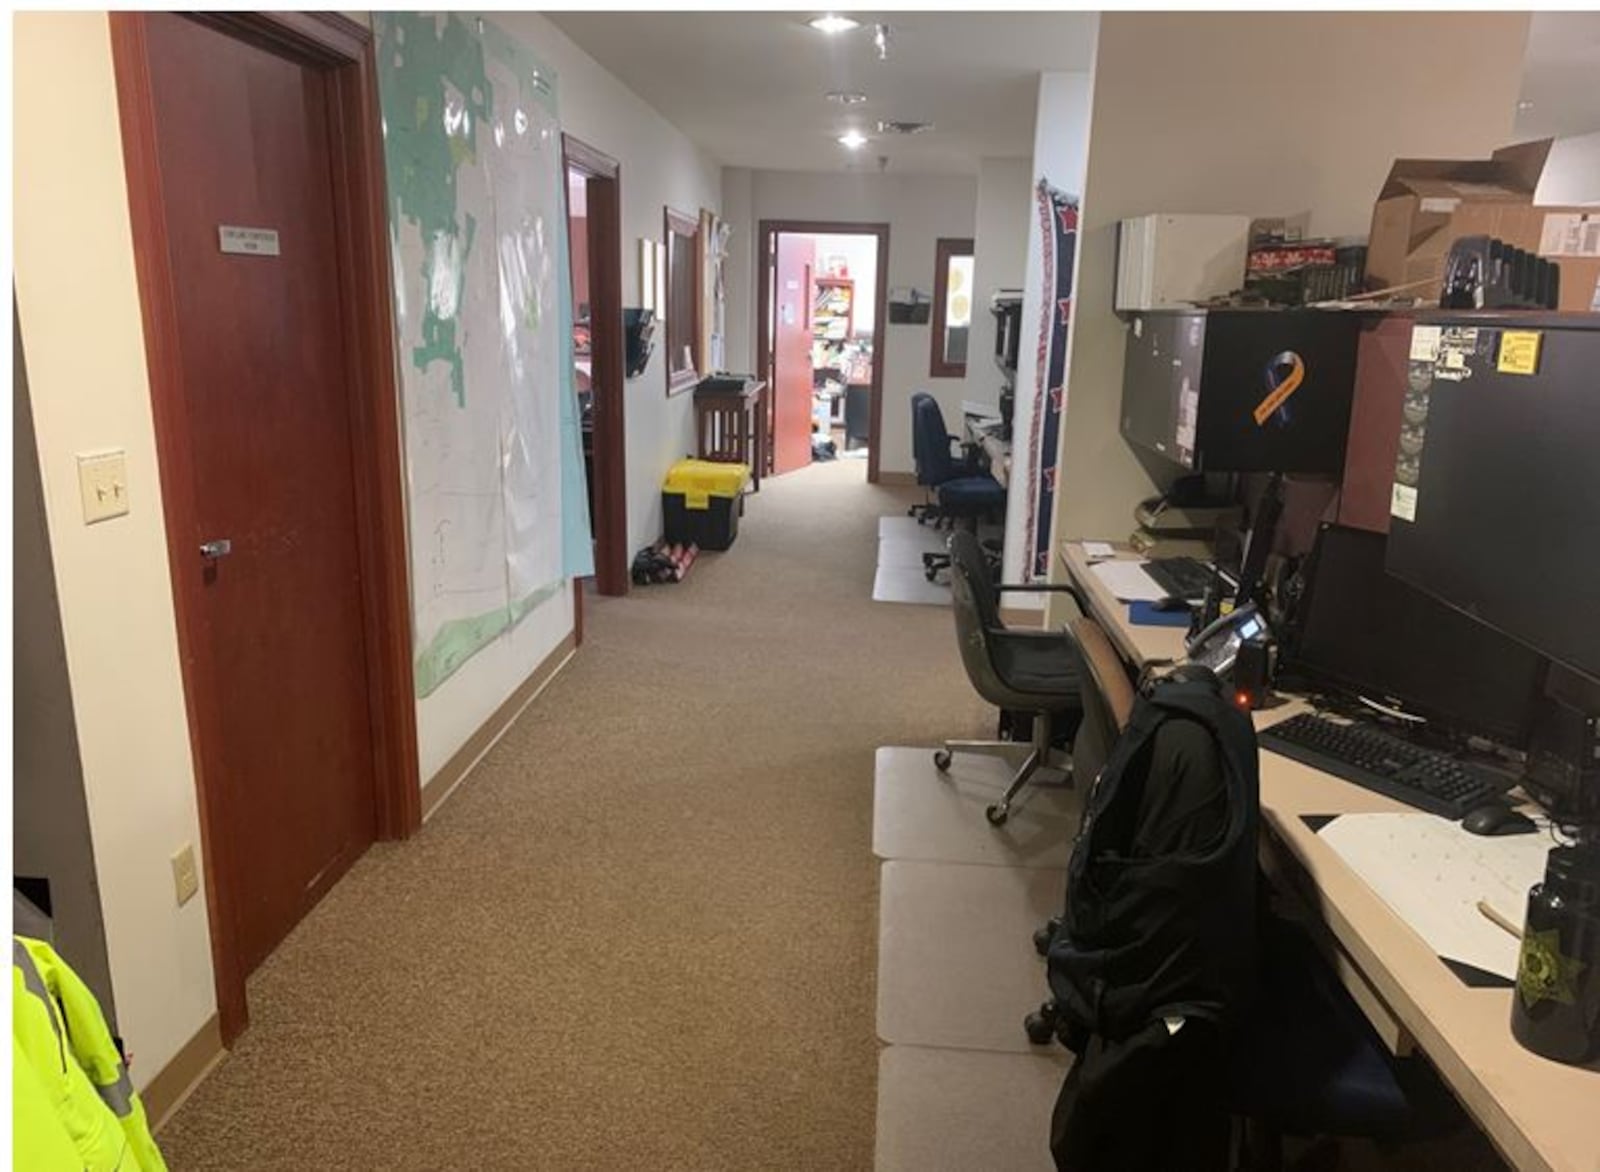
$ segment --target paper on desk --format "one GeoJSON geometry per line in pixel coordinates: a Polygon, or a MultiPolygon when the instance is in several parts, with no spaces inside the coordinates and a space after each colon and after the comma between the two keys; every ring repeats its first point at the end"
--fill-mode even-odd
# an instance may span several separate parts
{"type": "Polygon", "coordinates": [[[1439,955],[1515,981],[1518,966],[1519,940],[1488,920],[1477,908],[1478,900],[1485,900],[1510,922],[1522,923],[1529,888],[1542,880],[1551,841],[1546,834],[1493,837],[1475,836],[1442,817],[1424,813],[1342,814],[1317,833],[1391,909],[1439,955]]]}
{"type": "Polygon", "coordinates": [[[1114,547],[1109,543],[1100,541],[1083,541],[1082,547],[1087,557],[1092,560],[1104,559],[1114,557],[1115,553],[1114,547]]]}
{"type": "Polygon", "coordinates": [[[1165,598],[1168,594],[1144,570],[1142,561],[1120,560],[1098,562],[1091,567],[1093,572],[1098,575],[1105,586],[1121,601],[1155,601],[1165,598]]]}

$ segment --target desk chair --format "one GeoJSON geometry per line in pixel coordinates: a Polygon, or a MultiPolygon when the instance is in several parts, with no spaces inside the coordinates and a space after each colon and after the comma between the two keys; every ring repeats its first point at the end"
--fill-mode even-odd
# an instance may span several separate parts
{"type": "MultiPolygon", "coordinates": [[[[985,701],[1004,709],[1020,710],[1034,715],[1031,752],[1016,772],[1001,799],[985,809],[988,821],[997,827],[1007,820],[1012,801],[1040,767],[1050,764],[1053,738],[1075,730],[1082,712],[1072,636],[1065,632],[1018,630],[1005,627],[998,614],[998,593],[1011,590],[1058,591],[1072,594],[1081,610],[1088,606],[1072,586],[995,586],[980,543],[974,532],[958,530],[951,534],[952,588],[956,630],[963,663],[973,687],[985,701]]],[[[1006,758],[1017,748],[1015,742],[948,740],[934,755],[934,763],[941,772],[948,770],[956,751],[1006,758]]]]}
{"type": "MultiPolygon", "coordinates": [[[[959,438],[948,433],[939,403],[928,392],[915,392],[911,398],[913,451],[917,480],[931,495],[931,503],[911,507],[907,512],[923,523],[932,522],[953,527],[960,521],[975,531],[979,518],[1003,515],[1008,493],[992,476],[980,471],[975,453],[968,453],[960,460],[952,454],[952,445],[960,444],[959,438]]],[[[924,554],[924,566],[931,580],[936,571],[948,565],[950,560],[947,554],[924,554]]]]}
{"type": "Polygon", "coordinates": [[[870,421],[871,387],[851,385],[846,388],[844,415],[845,449],[850,450],[866,445],[870,437],[870,421]]]}
{"type": "MultiPolygon", "coordinates": [[[[1218,1073],[1227,1080],[1227,1109],[1242,1122],[1238,1168],[1270,1170],[1281,1168],[1281,1137],[1286,1134],[1380,1137],[1397,1134],[1411,1122],[1411,1106],[1385,1053],[1359,1011],[1308,938],[1282,920],[1262,917],[1260,996],[1233,1040],[1227,1069],[1218,1073]]],[[[1100,625],[1084,616],[1070,622],[1073,663],[1080,681],[1082,717],[1073,745],[1073,775],[1093,779],[1104,765],[1132,710],[1136,693],[1122,662],[1100,625]]],[[[1042,1046],[1057,1037],[1062,1014],[1052,999],[1024,1021],[1029,1040],[1042,1046]]],[[[1060,923],[1059,917],[1034,934],[1035,948],[1044,956],[1060,923]]]]}
{"type": "MultiPolygon", "coordinates": [[[[1072,773],[1075,778],[1095,779],[1105,764],[1132,711],[1136,692],[1119,656],[1102,627],[1093,619],[1082,615],[1067,624],[1073,640],[1069,653],[1080,682],[1082,717],[1072,745],[1072,773]]],[[[1044,1045],[1055,1039],[1060,1013],[1054,1000],[1049,1000],[1025,1019],[1025,1031],[1033,1044],[1044,1045]]],[[[1047,955],[1051,941],[1062,920],[1055,916],[1033,934],[1034,946],[1041,957],[1047,955]]]]}

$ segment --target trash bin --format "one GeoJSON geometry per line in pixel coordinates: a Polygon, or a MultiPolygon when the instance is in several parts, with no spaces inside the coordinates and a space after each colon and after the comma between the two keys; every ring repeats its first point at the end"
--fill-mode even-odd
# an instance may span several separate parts
{"type": "Polygon", "coordinates": [[[694,544],[705,550],[727,550],[737,537],[739,519],[743,506],[743,491],[751,472],[745,464],[684,459],[670,467],[663,487],[664,537],[669,543],[694,544]]]}

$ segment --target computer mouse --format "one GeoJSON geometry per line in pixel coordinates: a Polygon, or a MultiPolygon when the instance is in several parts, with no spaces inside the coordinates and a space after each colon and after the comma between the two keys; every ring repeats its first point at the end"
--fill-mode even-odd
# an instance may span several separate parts
{"type": "Polygon", "coordinates": [[[1484,836],[1498,836],[1531,833],[1537,830],[1537,824],[1525,815],[1503,804],[1487,804],[1470,810],[1462,821],[1463,828],[1472,834],[1484,836]]]}
{"type": "Polygon", "coordinates": [[[1168,612],[1185,611],[1190,608],[1189,602],[1184,598],[1173,596],[1170,596],[1155,600],[1151,604],[1152,609],[1158,612],[1168,612]]]}

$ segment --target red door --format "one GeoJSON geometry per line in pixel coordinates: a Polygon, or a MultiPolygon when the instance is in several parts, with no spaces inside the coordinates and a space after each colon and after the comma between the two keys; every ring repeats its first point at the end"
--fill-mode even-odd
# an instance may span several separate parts
{"type": "Polygon", "coordinates": [[[811,356],[811,281],[816,248],[810,236],[779,233],[775,254],[773,400],[774,472],[779,474],[811,464],[813,390],[811,356]]]}
{"type": "Polygon", "coordinates": [[[247,973],[255,968],[363,852],[375,837],[374,758],[360,591],[348,357],[344,344],[326,79],[315,71],[181,17],[151,13],[147,26],[155,125],[172,274],[199,529],[188,536],[203,589],[202,638],[191,680],[209,680],[219,717],[217,745],[205,761],[231,863],[219,877],[234,895],[240,955],[247,973]],[[229,542],[208,557],[200,549],[208,542],[229,542]]]}

